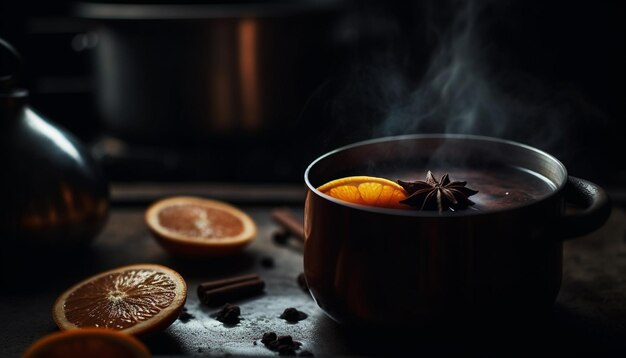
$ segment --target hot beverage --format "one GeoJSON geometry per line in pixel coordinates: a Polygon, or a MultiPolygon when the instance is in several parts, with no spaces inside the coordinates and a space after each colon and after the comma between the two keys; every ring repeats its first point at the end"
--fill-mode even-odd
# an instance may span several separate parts
{"type": "MultiPolygon", "coordinates": [[[[476,204],[466,207],[470,211],[486,211],[508,209],[523,206],[541,199],[555,190],[556,185],[538,173],[511,167],[500,166],[482,169],[438,168],[432,171],[436,179],[440,179],[443,175],[448,174],[451,182],[460,181],[467,182],[467,187],[479,192],[469,198],[476,204]]],[[[413,180],[426,178],[427,170],[406,170],[380,176],[394,180],[413,180]]]]}

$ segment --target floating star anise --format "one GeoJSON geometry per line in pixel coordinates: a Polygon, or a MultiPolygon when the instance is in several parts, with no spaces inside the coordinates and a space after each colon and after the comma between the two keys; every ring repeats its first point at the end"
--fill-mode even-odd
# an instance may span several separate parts
{"type": "Polygon", "coordinates": [[[425,181],[418,180],[414,181],[407,181],[397,180],[398,184],[404,188],[409,196],[400,202],[419,209],[420,210],[438,210],[440,213],[446,210],[450,209],[454,211],[467,208],[470,205],[474,205],[474,202],[469,199],[469,197],[478,193],[477,191],[466,187],[467,182],[463,181],[457,181],[451,182],[447,173],[442,177],[440,181],[436,179],[431,171],[428,171],[425,181]]]}

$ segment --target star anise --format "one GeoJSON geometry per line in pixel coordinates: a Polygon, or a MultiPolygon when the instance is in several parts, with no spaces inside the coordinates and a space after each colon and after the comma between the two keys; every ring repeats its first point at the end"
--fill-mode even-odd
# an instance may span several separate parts
{"type": "Polygon", "coordinates": [[[450,209],[454,211],[467,208],[470,205],[474,205],[474,202],[469,199],[469,197],[478,193],[477,191],[466,187],[467,182],[463,181],[457,181],[451,182],[447,173],[438,181],[434,176],[431,171],[428,171],[425,181],[418,180],[414,181],[407,181],[397,180],[398,184],[405,189],[409,196],[400,202],[422,210],[437,210],[441,213],[445,210],[450,209]]]}

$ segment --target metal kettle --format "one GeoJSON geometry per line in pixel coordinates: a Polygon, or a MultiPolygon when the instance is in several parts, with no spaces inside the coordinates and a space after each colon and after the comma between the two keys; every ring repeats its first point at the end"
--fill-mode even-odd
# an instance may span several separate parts
{"type": "Polygon", "coordinates": [[[0,39],[0,55],[4,60],[0,75],[0,152],[4,158],[1,171],[2,181],[0,192],[2,207],[0,211],[0,247],[9,252],[17,247],[42,248],[74,248],[89,243],[99,231],[106,220],[109,204],[108,185],[97,164],[83,145],[74,136],[43,118],[27,105],[28,92],[17,85],[21,64],[19,55],[12,46],[0,39]]]}

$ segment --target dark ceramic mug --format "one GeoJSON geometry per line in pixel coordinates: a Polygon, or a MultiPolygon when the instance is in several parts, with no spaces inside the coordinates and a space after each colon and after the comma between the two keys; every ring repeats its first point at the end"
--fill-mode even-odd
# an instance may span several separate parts
{"type": "Polygon", "coordinates": [[[595,230],[605,222],[611,209],[604,189],[590,182],[569,176],[563,164],[549,154],[519,143],[484,137],[453,135],[410,135],[365,141],[335,150],[315,160],[306,170],[305,235],[304,270],[311,294],[322,309],[338,323],[384,325],[410,321],[424,324],[463,317],[496,316],[503,311],[534,312],[552,307],[560,287],[562,271],[562,241],[595,230]],[[387,176],[416,168],[452,171],[456,176],[452,180],[464,180],[463,172],[474,179],[467,184],[484,192],[476,196],[478,205],[462,211],[446,212],[376,208],[348,203],[322,193],[315,189],[328,181],[351,175],[387,176]],[[534,192],[534,197],[518,195],[512,202],[504,203],[504,196],[495,195],[499,188],[506,191],[507,198],[517,190],[514,185],[493,183],[516,175],[524,180],[520,192],[534,192]],[[566,204],[579,204],[578,212],[565,212],[566,204]]]}

